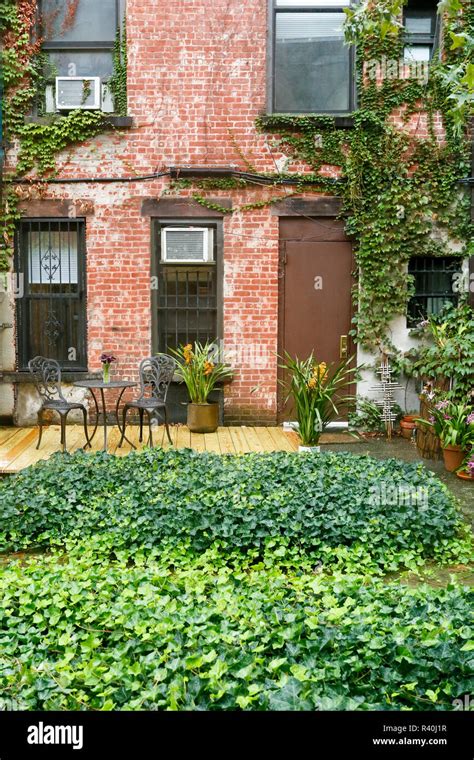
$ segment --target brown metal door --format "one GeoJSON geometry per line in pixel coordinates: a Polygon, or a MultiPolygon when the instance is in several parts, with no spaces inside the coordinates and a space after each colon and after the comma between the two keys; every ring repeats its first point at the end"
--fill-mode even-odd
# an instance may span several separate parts
{"type": "MultiPolygon", "coordinates": [[[[341,338],[347,340],[347,356],[354,354],[354,347],[349,335],[352,315],[352,301],[351,296],[353,261],[352,245],[346,238],[342,222],[332,219],[285,218],[280,220],[280,289],[279,312],[279,353],[281,357],[285,351],[303,360],[313,352],[318,361],[329,363],[341,361],[341,338]]],[[[284,404],[285,392],[280,387],[279,406],[279,421],[292,418],[291,408],[284,404]]]]}

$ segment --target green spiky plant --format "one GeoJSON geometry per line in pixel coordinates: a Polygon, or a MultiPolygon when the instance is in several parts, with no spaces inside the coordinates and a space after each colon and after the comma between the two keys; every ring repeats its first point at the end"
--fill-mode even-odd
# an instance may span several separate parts
{"type": "Polygon", "coordinates": [[[342,395],[343,391],[354,378],[356,370],[353,366],[353,356],[339,364],[333,363],[328,365],[324,362],[317,362],[313,353],[304,361],[285,352],[280,367],[285,370],[287,378],[281,381],[287,392],[286,402],[291,398],[294,403],[299,433],[302,445],[307,446],[317,446],[321,435],[329,424],[339,413],[340,405],[353,398],[347,394],[342,395]]]}

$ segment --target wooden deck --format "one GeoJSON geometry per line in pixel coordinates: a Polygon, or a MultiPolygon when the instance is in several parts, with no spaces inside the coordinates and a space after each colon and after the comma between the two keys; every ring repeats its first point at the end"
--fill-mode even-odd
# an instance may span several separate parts
{"type": "MultiPolygon", "coordinates": [[[[281,427],[252,427],[248,426],[220,427],[217,432],[210,434],[201,434],[191,433],[185,425],[175,425],[170,428],[174,446],[178,448],[190,447],[198,451],[207,451],[225,454],[230,453],[285,451],[296,451],[298,446],[298,436],[293,432],[284,431],[281,427]]],[[[49,458],[52,454],[60,450],[60,430],[58,425],[52,425],[44,428],[40,450],[36,450],[38,432],[37,428],[0,427],[0,474],[12,474],[41,460],[49,458]]],[[[119,450],[120,433],[117,427],[108,427],[108,452],[122,457],[131,451],[131,447],[126,441],[119,450]]],[[[85,441],[83,428],[78,425],[67,426],[67,449],[71,452],[82,447],[85,441]]],[[[320,443],[347,443],[352,440],[348,434],[324,434],[320,443]]],[[[169,444],[164,433],[164,428],[160,426],[154,433],[154,445],[162,446],[166,448],[169,444]]],[[[143,446],[138,442],[139,426],[129,426],[127,430],[127,436],[139,449],[143,446]]],[[[99,427],[93,441],[92,451],[100,451],[103,445],[103,432],[99,427]]],[[[144,429],[144,438],[146,442],[148,431],[144,429]]]]}

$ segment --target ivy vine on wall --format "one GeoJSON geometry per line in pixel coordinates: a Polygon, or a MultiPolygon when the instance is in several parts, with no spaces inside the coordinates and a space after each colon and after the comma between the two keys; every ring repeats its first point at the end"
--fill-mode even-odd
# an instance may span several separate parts
{"type": "MultiPolygon", "coordinates": [[[[25,198],[25,184],[19,185],[18,180],[31,180],[31,190],[38,193],[38,180],[54,176],[58,154],[68,146],[77,145],[110,128],[106,115],[100,111],[77,110],[64,115],[49,115],[43,120],[27,123],[25,118],[44,95],[45,85],[45,55],[41,49],[42,40],[38,35],[37,22],[38,0],[2,0],[0,7],[0,38],[4,41],[1,54],[1,65],[5,91],[4,104],[4,137],[6,144],[18,144],[16,166],[2,177],[0,253],[0,271],[10,270],[15,229],[19,216],[19,200],[25,198]]],[[[126,75],[126,36],[118,33],[114,54],[114,74],[110,84],[119,115],[125,115],[127,106],[126,75]]],[[[72,14],[68,12],[67,18],[71,24],[72,14]]]]}
{"type": "MultiPolygon", "coordinates": [[[[390,325],[395,315],[404,314],[413,283],[406,267],[411,255],[467,255],[472,232],[469,214],[469,198],[456,181],[469,174],[468,120],[474,100],[474,6],[464,0],[442,0],[439,9],[443,16],[444,52],[441,60],[434,58],[427,81],[412,78],[369,76],[368,63],[384,60],[401,61],[404,47],[402,19],[403,0],[363,0],[355,7],[346,9],[346,41],[357,46],[358,109],[353,116],[353,130],[338,130],[332,117],[323,116],[295,116],[278,114],[257,118],[257,130],[271,135],[270,145],[309,167],[307,174],[283,171],[265,174],[271,192],[267,198],[233,208],[241,212],[265,207],[282,199],[282,185],[291,184],[289,195],[313,192],[341,195],[348,234],[354,238],[359,280],[354,294],[357,305],[354,330],[357,341],[368,347],[391,351],[390,325]],[[340,167],[340,178],[326,177],[321,169],[328,165],[340,167]],[[422,136],[416,129],[419,125],[427,127],[422,136]],[[444,138],[439,135],[442,122],[444,138]]],[[[19,143],[16,173],[3,177],[0,247],[0,270],[9,269],[13,235],[18,215],[18,195],[24,196],[24,185],[20,193],[14,180],[31,177],[31,183],[54,174],[58,152],[94,136],[106,128],[106,120],[102,112],[78,111],[40,123],[25,123],[25,118],[44,84],[44,60],[36,30],[37,0],[2,0],[0,7],[0,33],[4,40],[2,62],[5,90],[5,139],[19,143]]],[[[215,206],[205,195],[211,189],[236,190],[253,187],[252,180],[238,178],[178,179],[170,184],[170,190],[192,189],[196,202],[227,214],[229,209],[215,206]]],[[[127,35],[118,33],[114,53],[114,75],[109,83],[119,115],[127,113],[127,35]]]]}
{"type": "MultiPolygon", "coordinates": [[[[368,348],[396,353],[390,337],[390,326],[394,317],[406,312],[407,301],[412,292],[412,279],[408,272],[408,261],[413,254],[436,256],[467,255],[472,234],[469,197],[456,182],[469,174],[469,146],[467,138],[467,123],[474,97],[474,65],[472,59],[474,40],[474,7],[462,0],[443,0],[438,9],[443,16],[445,49],[441,60],[433,59],[427,79],[368,76],[367,64],[386,60],[402,62],[404,45],[402,18],[404,0],[364,0],[355,7],[346,9],[346,41],[357,46],[358,109],[353,115],[353,130],[340,130],[331,116],[274,114],[261,116],[256,121],[257,130],[272,135],[269,146],[310,167],[308,173],[281,172],[265,175],[277,187],[285,180],[294,180],[296,192],[325,192],[342,196],[347,233],[354,239],[358,278],[354,296],[357,307],[353,332],[357,341],[368,348]],[[320,174],[322,166],[340,166],[341,175],[339,183],[320,174]],[[420,135],[417,128],[426,124],[426,134],[420,135]],[[443,140],[440,133],[441,122],[444,130],[443,140]]],[[[250,187],[252,182],[242,180],[179,180],[172,186],[175,190],[187,187],[203,190],[250,187]]],[[[258,203],[237,207],[234,211],[263,207],[281,199],[281,194],[258,203]]],[[[205,196],[196,192],[193,197],[203,205],[212,206],[205,196]]]]}

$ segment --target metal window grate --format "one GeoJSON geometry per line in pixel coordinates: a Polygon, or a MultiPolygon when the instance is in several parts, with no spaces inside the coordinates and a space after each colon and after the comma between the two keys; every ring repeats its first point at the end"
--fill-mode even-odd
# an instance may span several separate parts
{"type": "Polygon", "coordinates": [[[413,327],[420,321],[430,315],[439,313],[447,302],[457,303],[458,295],[453,289],[453,276],[462,272],[462,257],[412,257],[409,263],[409,273],[414,277],[415,295],[409,300],[407,312],[407,327],[413,327]]]}
{"type": "Polygon", "coordinates": [[[23,294],[17,303],[18,327],[18,350],[20,367],[25,370],[30,359],[37,355],[43,355],[59,361],[62,366],[74,369],[83,369],[87,368],[85,329],[86,322],[85,303],[85,226],[82,220],[51,220],[21,221],[18,227],[16,245],[16,272],[23,280],[23,294]]]}
{"type": "Polygon", "coordinates": [[[181,344],[192,343],[197,340],[203,342],[217,338],[217,282],[215,265],[188,266],[161,263],[158,284],[158,320],[159,350],[165,353],[181,344]]]}

